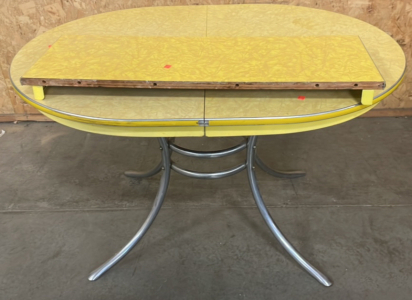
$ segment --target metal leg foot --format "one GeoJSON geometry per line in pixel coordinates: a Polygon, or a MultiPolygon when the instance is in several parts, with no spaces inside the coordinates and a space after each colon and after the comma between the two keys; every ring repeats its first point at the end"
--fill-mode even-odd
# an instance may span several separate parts
{"type": "Polygon", "coordinates": [[[141,239],[147,231],[153,222],[157,215],[163,203],[168,186],[169,182],[170,174],[170,159],[168,143],[165,138],[159,138],[160,146],[162,150],[162,161],[161,168],[164,168],[164,172],[161,177],[160,186],[151,210],[149,214],[144,223],[135,235],[122,249],[106,262],[96,269],[91,273],[88,279],[91,281],[95,281],[100,277],[124,257],[126,256],[141,239]]]}
{"type": "Polygon", "coordinates": [[[255,200],[259,210],[263,218],[272,232],[276,238],[285,249],[293,258],[296,262],[300,264],[306,271],[323,285],[328,287],[332,285],[332,283],[327,277],[314,267],[300,255],[297,251],[290,243],[282,233],[272,218],[262,198],[257,184],[257,180],[255,174],[253,164],[255,160],[255,153],[257,136],[251,136],[248,142],[247,155],[247,169],[248,177],[253,196],[255,200]]]}
{"type": "Polygon", "coordinates": [[[286,178],[290,179],[302,177],[306,175],[306,172],[302,171],[286,171],[274,170],[270,168],[256,155],[255,154],[255,159],[256,165],[260,167],[262,170],[271,175],[275,177],[282,178],[286,178]]]}
{"type": "Polygon", "coordinates": [[[163,166],[163,161],[161,161],[154,169],[146,172],[132,171],[126,171],[124,172],[125,176],[135,178],[145,178],[153,176],[160,172],[163,166]]]}

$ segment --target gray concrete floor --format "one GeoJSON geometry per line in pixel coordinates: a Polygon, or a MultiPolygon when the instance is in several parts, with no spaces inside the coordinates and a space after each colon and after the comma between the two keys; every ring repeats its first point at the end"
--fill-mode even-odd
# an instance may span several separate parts
{"type": "MultiPolygon", "coordinates": [[[[323,287],[298,267],[274,239],[254,205],[245,172],[222,180],[205,181],[186,178],[173,172],[165,204],[154,224],[142,241],[128,256],[98,281],[92,283],[87,280],[88,273],[108,258],[129,240],[143,221],[155,195],[160,175],[144,180],[126,178],[121,172],[130,169],[144,170],[154,166],[160,158],[156,139],[110,137],[81,132],[53,123],[0,124],[6,134],[0,138],[0,299],[226,299],[412,299],[412,120],[403,118],[382,118],[378,119],[358,119],[341,125],[312,132],[259,138],[258,150],[262,159],[270,165],[285,169],[305,169],[307,177],[291,180],[274,178],[257,170],[262,194],[273,216],[290,241],[316,266],[332,278],[334,285],[329,288],[323,287]]],[[[244,152],[226,159],[210,160],[188,159],[174,155],[176,161],[186,168],[210,171],[235,165],[244,159],[244,152]]],[[[192,138],[176,140],[178,144],[198,149],[216,149],[236,144],[240,138],[192,138]]]]}

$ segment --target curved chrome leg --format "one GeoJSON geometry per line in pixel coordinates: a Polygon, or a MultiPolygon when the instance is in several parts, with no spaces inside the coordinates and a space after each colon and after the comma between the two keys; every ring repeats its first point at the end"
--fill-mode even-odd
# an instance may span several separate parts
{"type": "Polygon", "coordinates": [[[163,203],[168,186],[170,175],[170,159],[168,143],[165,138],[159,138],[159,141],[162,152],[162,168],[164,168],[164,172],[162,175],[158,192],[150,212],[144,223],[132,239],[116,254],[106,262],[99,267],[90,274],[89,279],[91,281],[95,281],[112,267],[131,251],[136,244],[140,241],[151,225],[156,217],[163,203]]]}
{"type": "Polygon", "coordinates": [[[253,165],[255,158],[256,141],[257,137],[255,136],[251,136],[248,143],[247,154],[247,169],[248,177],[250,185],[253,195],[259,210],[262,216],[270,229],[276,238],[285,249],[293,258],[296,262],[300,264],[305,270],[322,284],[328,287],[332,285],[332,282],[323,274],[314,267],[302,257],[290,243],[282,233],[273,220],[269,212],[266,207],[262,198],[258,187],[253,165]]]}
{"type": "Polygon", "coordinates": [[[155,175],[161,171],[163,166],[163,161],[161,161],[153,170],[145,172],[133,171],[126,171],[124,172],[125,176],[135,178],[145,178],[150,177],[155,175]]]}
{"type": "Polygon", "coordinates": [[[255,156],[255,161],[258,166],[264,171],[269,174],[275,177],[282,178],[288,178],[290,179],[302,177],[306,175],[306,172],[302,171],[286,171],[274,170],[270,168],[256,155],[255,156]]]}

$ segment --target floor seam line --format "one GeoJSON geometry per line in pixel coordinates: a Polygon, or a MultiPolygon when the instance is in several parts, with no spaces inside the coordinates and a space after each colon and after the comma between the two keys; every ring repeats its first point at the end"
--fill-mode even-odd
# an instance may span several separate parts
{"type": "MultiPolygon", "coordinates": [[[[143,207],[141,208],[108,208],[76,209],[66,209],[44,210],[0,210],[0,214],[15,213],[41,213],[64,212],[90,212],[97,211],[95,212],[116,211],[134,211],[143,210],[145,211],[150,209],[150,207],[143,207]]],[[[352,207],[379,208],[402,207],[412,207],[412,204],[396,204],[392,205],[311,205],[289,206],[291,205],[283,206],[266,206],[269,208],[308,208],[347,208],[352,207]]],[[[257,206],[212,206],[210,207],[162,207],[162,210],[180,209],[243,209],[257,209],[257,206]]]]}

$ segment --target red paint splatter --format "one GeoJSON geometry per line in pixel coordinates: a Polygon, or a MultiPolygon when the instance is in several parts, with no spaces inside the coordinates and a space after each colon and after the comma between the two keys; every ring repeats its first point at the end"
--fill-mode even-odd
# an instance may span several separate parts
{"type": "Polygon", "coordinates": [[[169,69],[173,66],[171,65],[165,65],[164,68],[169,69]]]}
{"type": "Polygon", "coordinates": [[[53,45],[48,45],[48,48],[51,48],[52,46],[53,45]]]}
{"type": "Polygon", "coordinates": [[[305,100],[305,96],[298,96],[298,100],[304,101],[305,100]]]}

